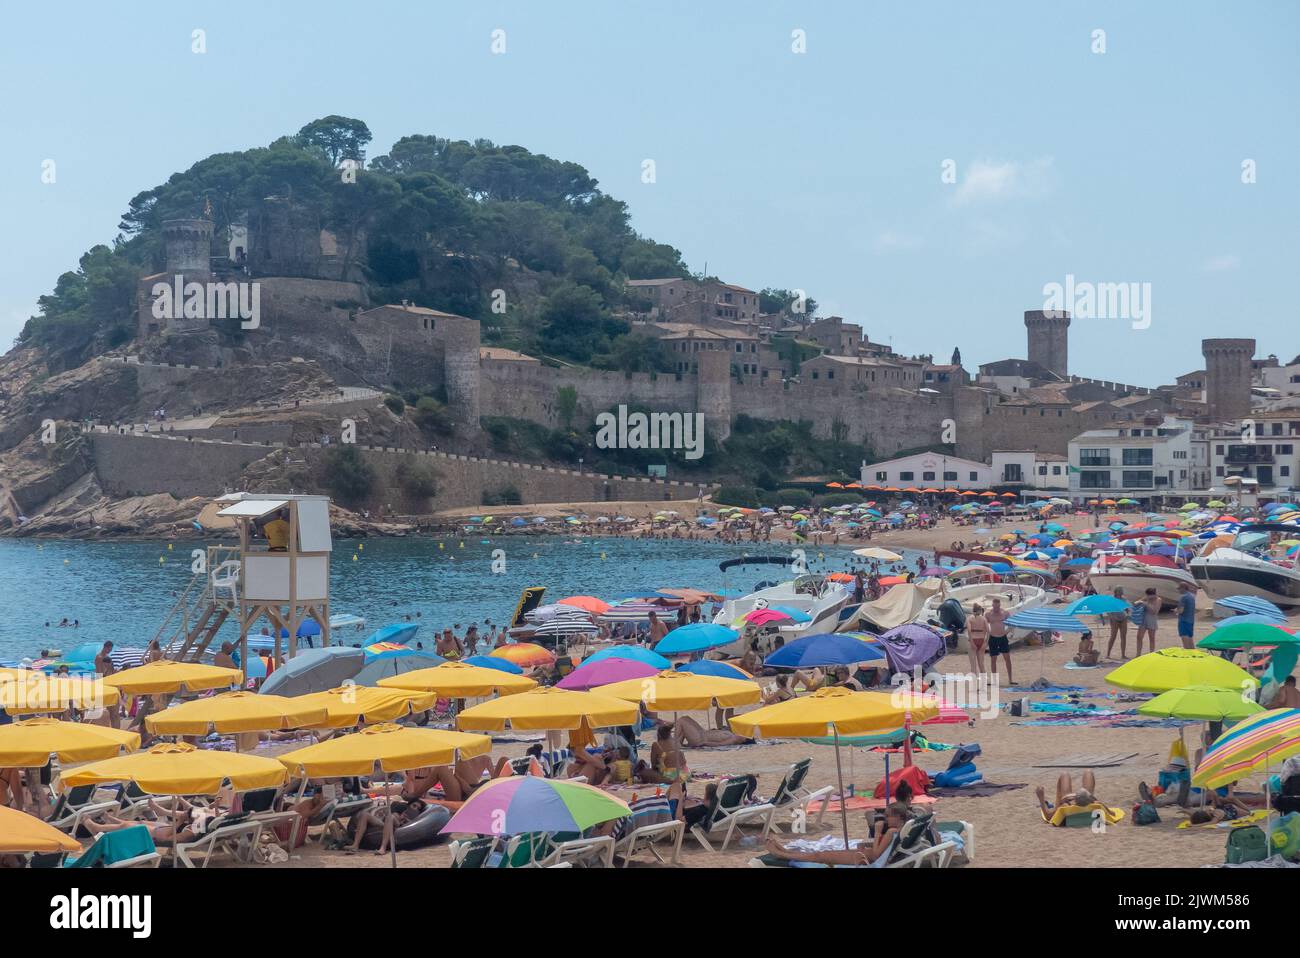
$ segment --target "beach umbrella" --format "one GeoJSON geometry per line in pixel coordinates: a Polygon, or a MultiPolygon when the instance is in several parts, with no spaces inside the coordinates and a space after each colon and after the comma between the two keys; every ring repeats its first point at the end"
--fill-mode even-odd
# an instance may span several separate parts
{"type": "Polygon", "coordinates": [[[500,658],[523,668],[553,665],[556,659],[555,654],[538,645],[531,643],[511,643],[495,649],[488,654],[492,657],[500,658]]]}
{"type": "Polygon", "coordinates": [[[670,667],[671,663],[669,659],[651,650],[639,645],[613,645],[593,653],[583,660],[583,665],[589,664],[609,658],[628,659],[640,662],[654,667],[658,670],[670,667]]]}
{"type": "Polygon", "coordinates": [[[1137,691],[1159,692],[1198,685],[1242,689],[1257,687],[1260,682],[1243,669],[1220,657],[1198,649],[1166,648],[1133,659],[1110,672],[1105,678],[1108,683],[1137,691]]]}
{"type": "Polygon", "coordinates": [[[866,547],[853,550],[853,554],[861,557],[883,561],[893,562],[902,560],[903,556],[886,549],[875,547],[866,547]]]}
{"type": "Polygon", "coordinates": [[[259,689],[259,693],[295,696],[324,691],[339,686],[355,677],[365,665],[365,653],[363,649],[341,646],[331,646],[325,648],[304,650],[274,671],[259,689]]]}
{"type": "Polygon", "coordinates": [[[1275,709],[1262,712],[1243,720],[1226,731],[1210,745],[1193,775],[1192,783],[1204,788],[1218,788],[1265,769],[1270,765],[1300,753],[1300,709],[1275,709]]]}
{"type": "Polygon", "coordinates": [[[761,697],[761,690],[755,681],[694,674],[666,669],[652,677],[640,677],[604,686],[600,694],[626,700],[643,702],[650,710],[675,712],[704,710],[714,707],[726,708],[756,703],[761,697]]]}
{"type": "Polygon", "coordinates": [[[451,765],[463,758],[469,758],[489,753],[492,739],[485,735],[383,723],[365,727],[356,733],[343,735],[280,755],[278,759],[292,774],[318,778],[329,778],[372,775],[376,763],[385,773],[396,773],[418,768],[451,765]]]}
{"type": "Polygon", "coordinates": [[[631,659],[615,658],[607,658],[594,662],[585,662],[557,683],[558,688],[583,691],[624,681],[642,679],[659,674],[659,670],[652,666],[631,659]]]}
{"type": "Polygon", "coordinates": [[[463,662],[450,661],[435,667],[413,671],[380,680],[377,687],[434,692],[448,698],[482,698],[496,694],[509,695],[525,692],[537,686],[535,681],[522,675],[515,675],[499,670],[470,665],[463,662]]]}
{"type": "Polygon", "coordinates": [[[1264,614],[1250,613],[1252,614],[1236,614],[1224,620],[1225,624],[1237,625],[1251,623],[1278,627],[1294,634],[1295,630],[1286,625],[1284,619],[1280,620],[1270,615],[1264,614]]]}
{"type": "Polygon", "coordinates": [[[326,728],[349,728],[358,724],[391,721],[433,708],[437,699],[437,693],[373,687],[351,684],[324,691],[300,696],[295,700],[305,707],[325,709],[326,717],[318,726],[326,728]]]}
{"type": "Polygon", "coordinates": [[[23,768],[44,767],[54,755],[63,765],[109,758],[139,749],[140,736],[136,733],[94,724],[64,721],[48,718],[35,718],[0,726],[0,768],[23,768]]]}
{"type": "Polygon", "coordinates": [[[695,623],[674,629],[657,643],[654,650],[662,655],[678,655],[704,651],[730,644],[739,637],[739,633],[721,626],[709,623],[695,623]]]}
{"type": "Polygon", "coordinates": [[[475,791],[442,829],[443,834],[461,833],[498,836],[528,833],[581,833],[601,823],[628,817],[633,813],[626,803],[607,792],[584,783],[528,775],[502,778],[488,782],[475,791]]]}
{"type": "Polygon", "coordinates": [[[1282,628],[1277,624],[1264,624],[1256,622],[1241,623],[1229,619],[1226,624],[1219,627],[1196,644],[1198,649],[1225,650],[1255,647],[1274,647],[1282,645],[1300,645],[1300,638],[1282,628]]]}
{"type": "Polygon", "coordinates": [[[610,608],[610,604],[593,596],[581,595],[575,595],[558,600],[557,604],[571,606],[592,614],[599,615],[607,612],[610,608]]]}
{"type": "Polygon", "coordinates": [[[881,660],[886,657],[883,649],[868,633],[861,633],[865,638],[853,633],[821,633],[794,640],[766,657],[764,664],[769,667],[780,668],[831,667],[881,660]]]}
{"type": "Polygon", "coordinates": [[[374,660],[365,665],[351,680],[354,684],[362,686],[376,686],[382,680],[411,672],[435,667],[446,662],[445,658],[429,651],[409,649],[404,654],[387,655],[374,660]]]}
{"type": "Polygon", "coordinates": [[[25,672],[22,676],[8,678],[0,677],[0,707],[12,715],[63,712],[71,708],[83,711],[92,711],[117,705],[120,700],[120,692],[98,679],[70,676],[49,676],[25,670],[13,670],[25,672]]]}
{"type": "Polygon", "coordinates": [[[230,733],[267,731],[322,725],[328,715],[323,707],[302,704],[301,699],[243,691],[235,691],[178,704],[153,713],[145,718],[146,729],[156,734],[205,736],[211,732],[230,733]]]}
{"type": "MultiPolygon", "coordinates": [[[[560,618],[556,617],[547,621],[533,630],[534,637],[553,637],[598,634],[599,629],[589,618],[575,619],[560,618]]],[[[511,653],[512,660],[522,665],[548,664],[534,652],[511,653]],[[514,655],[528,658],[527,663],[521,658],[513,658],[514,655]]],[[[529,643],[517,643],[494,650],[493,654],[520,644],[526,645],[529,643]]],[[[552,653],[546,652],[547,655],[553,657],[552,653]]],[[[532,646],[539,649],[541,646],[532,646]]]]}
{"type": "Polygon", "coordinates": [[[485,655],[472,655],[460,660],[463,663],[490,669],[494,669],[516,675],[523,675],[523,669],[514,663],[502,658],[485,655]]]}
{"type": "Polygon", "coordinates": [[[1144,715],[1210,722],[1235,722],[1264,711],[1263,707],[1243,695],[1240,689],[1227,689],[1210,686],[1201,685],[1168,690],[1138,707],[1138,712],[1144,715]]]}
{"type": "Polygon", "coordinates": [[[32,853],[43,854],[80,851],[81,845],[77,840],[39,819],[22,811],[6,806],[0,806],[0,854],[23,854],[32,853]]]}
{"type": "Polygon", "coordinates": [[[1033,631],[1044,631],[1082,633],[1090,631],[1089,627],[1071,614],[1061,611],[1040,608],[1018,610],[1006,619],[1006,624],[1013,627],[1033,631]]]}
{"type": "Polygon", "coordinates": [[[1131,604],[1114,596],[1097,594],[1078,599],[1065,607],[1064,612],[1072,616],[1083,615],[1100,615],[1128,610],[1131,604]]]}
{"type": "Polygon", "coordinates": [[[1286,621],[1286,615],[1277,605],[1263,598],[1245,595],[1239,595],[1217,600],[1214,605],[1220,606],[1240,612],[1266,615],[1275,618],[1279,621],[1286,621]]]}
{"type": "Polygon", "coordinates": [[[840,736],[888,731],[906,725],[911,721],[924,721],[938,714],[938,707],[917,694],[900,690],[889,693],[853,692],[843,688],[821,688],[811,694],[754,710],[732,718],[730,723],[735,733],[755,738],[805,738],[831,735],[834,742],[845,848],[849,848],[847,817],[844,801],[845,793],[839,745],[840,736]]]}
{"type": "Polygon", "coordinates": [[[733,627],[740,628],[747,624],[758,626],[779,622],[792,621],[792,617],[785,612],[772,608],[762,608],[748,611],[733,623],[733,627]]]}
{"type": "Polygon", "coordinates": [[[484,702],[464,710],[456,719],[461,729],[481,731],[501,731],[507,728],[518,730],[571,730],[585,727],[590,729],[635,724],[639,719],[639,710],[636,705],[598,693],[566,690],[553,687],[538,687],[529,691],[484,702]]]}
{"type": "Polygon", "coordinates": [[[162,743],[147,750],[88,764],[65,772],[61,780],[68,786],[101,785],[131,781],[143,792],[159,795],[214,795],[227,780],[236,791],[281,786],[286,780],[285,767],[279,762],[268,758],[214,749],[200,749],[185,743],[162,743]]]}
{"type": "Polygon", "coordinates": [[[112,674],[103,679],[104,684],[116,688],[122,693],[134,695],[201,691],[228,687],[239,684],[244,678],[240,670],[189,662],[181,662],[162,659],[112,674]]]}
{"type": "Polygon", "coordinates": [[[731,664],[716,660],[702,659],[694,662],[686,663],[676,667],[677,671],[700,675],[704,675],[749,680],[753,678],[751,674],[731,664]]]}

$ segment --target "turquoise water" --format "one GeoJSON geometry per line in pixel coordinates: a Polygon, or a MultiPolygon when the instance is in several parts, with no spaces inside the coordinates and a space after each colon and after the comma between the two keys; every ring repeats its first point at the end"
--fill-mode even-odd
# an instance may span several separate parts
{"type": "MultiPolygon", "coordinates": [[[[417,639],[429,640],[433,629],[490,620],[503,624],[513,611],[523,587],[547,586],[545,602],[576,593],[610,599],[636,589],[681,586],[749,591],[761,580],[781,578],[782,569],[770,565],[728,570],[725,582],[717,563],[744,554],[785,554],[781,544],[743,546],[688,540],[589,539],[577,544],[559,537],[506,537],[485,542],[475,538],[463,542],[422,539],[336,540],[331,579],[331,612],[364,615],[368,632],[418,612],[422,627],[417,639]],[[505,572],[493,572],[493,551],[504,550],[505,572]]],[[[32,656],[42,648],[69,650],[85,642],[110,640],[125,646],[144,646],[154,635],[180,592],[190,583],[190,551],[203,543],[177,541],[169,552],[167,543],[0,540],[0,661],[32,656]],[[78,629],[57,627],[63,617],[81,620],[78,629]]],[[[848,547],[804,547],[811,571],[823,572],[846,570],[852,557],[848,547]]],[[[228,622],[220,636],[234,640],[238,631],[228,622]]],[[[351,643],[358,637],[349,631],[342,639],[351,643]]]]}

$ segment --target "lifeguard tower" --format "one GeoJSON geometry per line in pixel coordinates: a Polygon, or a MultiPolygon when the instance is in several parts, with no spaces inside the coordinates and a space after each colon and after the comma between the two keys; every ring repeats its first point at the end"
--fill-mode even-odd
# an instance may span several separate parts
{"type": "Polygon", "coordinates": [[[247,661],[247,639],[249,630],[263,615],[270,621],[274,638],[274,656],[279,659],[281,631],[287,633],[289,657],[296,653],[298,628],[307,618],[314,619],[321,629],[321,645],[329,645],[329,585],[332,545],[327,496],[248,493],[232,493],[216,500],[223,505],[216,515],[235,521],[239,533],[238,580],[233,591],[240,633],[240,661],[247,661]],[[288,523],[280,536],[272,523],[288,523]]]}

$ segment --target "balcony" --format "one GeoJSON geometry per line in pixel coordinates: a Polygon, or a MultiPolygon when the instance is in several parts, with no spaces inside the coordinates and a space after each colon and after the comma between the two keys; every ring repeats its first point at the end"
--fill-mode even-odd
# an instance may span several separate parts
{"type": "Polygon", "coordinates": [[[1224,462],[1231,465],[1271,464],[1275,461],[1271,445],[1234,445],[1228,446],[1224,462]]]}
{"type": "Polygon", "coordinates": [[[1112,465],[1112,459],[1108,456],[1081,456],[1079,462],[1079,467],[1108,467],[1112,465]]]}

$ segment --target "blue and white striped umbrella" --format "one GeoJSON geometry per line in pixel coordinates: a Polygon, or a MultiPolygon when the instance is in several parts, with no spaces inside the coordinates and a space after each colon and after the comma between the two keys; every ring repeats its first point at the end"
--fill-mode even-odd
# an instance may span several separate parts
{"type": "Polygon", "coordinates": [[[1082,633],[1091,631],[1089,627],[1074,616],[1064,612],[1038,608],[1020,610],[1007,618],[1006,624],[1016,628],[1044,632],[1049,631],[1082,633]]]}
{"type": "Polygon", "coordinates": [[[1286,616],[1278,606],[1265,599],[1247,595],[1238,595],[1215,601],[1216,605],[1239,612],[1268,616],[1278,622],[1286,622],[1286,616]]]}

